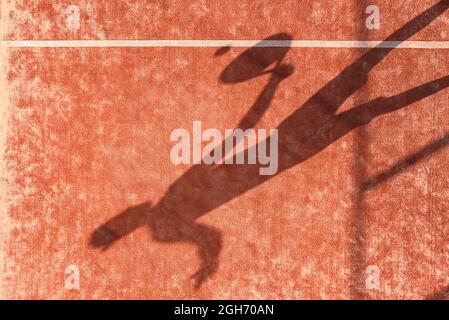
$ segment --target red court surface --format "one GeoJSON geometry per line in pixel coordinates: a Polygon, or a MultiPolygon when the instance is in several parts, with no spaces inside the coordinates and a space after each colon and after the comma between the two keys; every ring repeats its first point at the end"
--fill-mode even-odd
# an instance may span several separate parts
{"type": "Polygon", "coordinates": [[[440,43],[449,42],[449,1],[335,1],[325,0],[303,1],[108,1],[15,1],[2,3],[2,38],[11,42],[2,46],[2,153],[1,170],[2,195],[1,294],[2,298],[62,299],[410,299],[445,298],[449,280],[449,88],[449,48],[347,48],[286,46],[273,48],[199,46],[83,47],[74,42],[72,47],[12,47],[17,40],[199,40],[225,40],[310,40],[341,41],[383,40],[440,43]],[[238,128],[244,118],[249,129],[279,129],[279,170],[272,176],[260,176],[251,165],[172,164],[170,132],[181,127],[191,132],[193,121],[201,121],[203,129],[238,128]],[[378,5],[381,16],[380,29],[368,30],[365,25],[367,6],[378,5]],[[72,30],[66,26],[68,5],[79,7],[79,28],[72,30]],[[73,277],[79,275],[79,286],[71,286],[73,277]]]}

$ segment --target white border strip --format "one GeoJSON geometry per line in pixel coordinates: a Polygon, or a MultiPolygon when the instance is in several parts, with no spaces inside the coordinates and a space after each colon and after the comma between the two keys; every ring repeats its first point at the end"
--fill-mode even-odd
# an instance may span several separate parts
{"type": "Polygon", "coordinates": [[[449,41],[332,41],[310,40],[294,40],[290,41],[286,40],[8,40],[0,42],[1,47],[18,48],[88,48],[92,47],[96,48],[101,47],[223,47],[227,46],[234,47],[283,47],[306,48],[393,48],[420,49],[449,49],[449,41]]]}

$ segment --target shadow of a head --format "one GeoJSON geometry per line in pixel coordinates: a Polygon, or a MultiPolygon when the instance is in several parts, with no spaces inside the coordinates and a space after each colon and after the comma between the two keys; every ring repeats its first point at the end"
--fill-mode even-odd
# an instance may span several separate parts
{"type": "Polygon", "coordinates": [[[245,51],[235,59],[224,69],[219,78],[224,83],[237,83],[249,80],[266,73],[266,69],[275,62],[280,62],[284,58],[288,51],[291,44],[292,38],[288,33],[280,33],[269,37],[261,41],[254,46],[245,51]]]}
{"type": "Polygon", "coordinates": [[[151,202],[146,202],[137,206],[131,207],[119,214],[96,229],[92,234],[89,243],[91,247],[98,248],[105,250],[111,246],[114,242],[132,232],[139,227],[146,224],[152,211],[151,202]]]}

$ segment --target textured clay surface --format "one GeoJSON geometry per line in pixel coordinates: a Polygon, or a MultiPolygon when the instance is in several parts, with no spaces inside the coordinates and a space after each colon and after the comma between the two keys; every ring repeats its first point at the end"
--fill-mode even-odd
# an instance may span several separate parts
{"type": "MultiPolygon", "coordinates": [[[[348,299],[355,298],[392,299],[444,298],[449,284],[449,104],[449,49],[285,48],[148,47],[144,48],[2,48],[1,131],[1,275],[1,293],[4,298],[63,299],[162,299],[185,298],[208,299],[348,299]],[[193,121],[201,120],[203,128],[237,128],[243,121],[249,127],[279,130],[279,170],[274,176],[260,176],[255,165],[174,165],[170,160],[170,133],[179,127],[191,131],[193,121]],[[79,275],[79,288],[66,286],[73,272],[79,275]],[[283,70],[273,72],[277,58],[283,70]]],[[[3,1],[2,14],[2,40],[111,40],[115,39],[228,40],[294,39],[309,40],[378,40],[449,41],[449,1],[340,1],[322,0],[236,1],[232,0],[144,1],[15,1],[3,1]],[[381,12],[381,29],[368,30],[365,26],[366,6],[376,4],[381,12]],[[80,11],[80,24],[77,30],[67,29],[67,6],[76,5],[80,11]]]]}

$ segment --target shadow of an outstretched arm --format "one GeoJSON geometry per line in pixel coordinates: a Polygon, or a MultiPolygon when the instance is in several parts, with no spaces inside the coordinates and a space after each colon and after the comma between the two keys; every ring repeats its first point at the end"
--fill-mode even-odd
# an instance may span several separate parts
{"type": "Polygon", "coordinates": [[[449,87],[449,76],[445,76],[438,79],[434,80],[401,93],[390,97],[382,97],[353,108],[340,114],[335,118],[335,122],[348,127],[344,132],[349,131],[356,127],[366,124],[378,117],[396,111],[419,101],[437,93],[449,87]]]}

